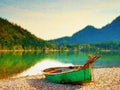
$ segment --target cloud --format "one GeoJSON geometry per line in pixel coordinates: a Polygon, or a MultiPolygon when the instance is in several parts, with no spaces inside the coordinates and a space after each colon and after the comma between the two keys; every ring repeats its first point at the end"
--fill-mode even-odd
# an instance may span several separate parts
{"type": "Polygon", "coordinates": [[[39,37],[41,37],[44,39],[51,39],[64,36],[70,36],[74,33],[83,28],[87,25],[94,25],[95,27],[99,27],[99,28],[110,22],[116,17],[119,15],[120,9],[120,1],[118,0],[106,0],[102,1],[98,0],[57,0],[35,0],[33,3],[33,0],[24,0],[18,0],[20,1],[14,0],[9,0],[9,2],[0,4],[0,16],[7,18],[11,21],[16,23],[27,29],[39,37]]]}

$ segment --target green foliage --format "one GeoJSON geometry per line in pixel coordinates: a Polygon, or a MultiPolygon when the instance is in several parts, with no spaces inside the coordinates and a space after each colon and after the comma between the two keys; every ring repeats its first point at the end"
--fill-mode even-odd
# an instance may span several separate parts
{"type": "Polygon", "coordinates": [[[57,48],[56,44],[51,43],[38,38],[34,35],[29,32],[25,29],[24,29],[20,26],[16,25],[18,24],[11,23],[7,20],[0,18],[0,50],[45,50],[45,49],[49,50],[53,49],[52,50],[57,48]]]}
{"type": "MultiPolygon", "coordinates": [[[[120,42],[103,42],[99,43],[94,43],[90,44],[90,50],[93,51],[97,51],[108,50],[117,51],[115,50],[119,51],[120,49],[120,42]]],[[[59,46],[59,50],[64,51],[62,50],[76,51],[88,51],[88,44],[71,44],[69,45],[63,45],[59,46]]]]}
{"type": "MultiPolygon", "coordinates": [[[[84,51],[88,50],[88,46],[87,45],[89,44],[76,44],[68,43],[70,44],[65,44],[65,42],[63,39],[64,43],[63,44],[58,46],[54,43],[49,42],[38,38],[34,35],[29,32],[25,29],[20,26],[19,26],[16,24],[12,23],[7,20],[0,18],[0,50],[45,50],[43,51],[50,50],[62,50],[60,51],[67,50],[67,51],[74,50],[74,51],[81,50],[86,50],[84,51]]],[[[91,50],[116,50],[120,50],[120,42],[118,41],[119,42],[115,41],[117,42],[108,42],[94,43],[90,44],[91,46],[91,50]]],[[[69,41],[69,37],[64,37],[68,40],[66,41],[69,41]]]]}

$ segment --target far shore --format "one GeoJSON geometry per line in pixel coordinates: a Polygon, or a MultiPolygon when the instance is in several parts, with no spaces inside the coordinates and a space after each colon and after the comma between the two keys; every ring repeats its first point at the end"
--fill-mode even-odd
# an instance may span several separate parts
{"type": "MultiPolygon", "coordinates": [[[[0,50],[0,52],[15,52],[13,51],[17,52],[30,51],[30,52],[33,51],[40,51],[40,52],[44,50],[0,50]]],[[[50,50],[48,51],[52,51],[54,50],[50,50]]],[[[55,49],[55,51],[56,51],[56,50],[55,49]]]]}
{"type": "Polygon", "coordinates": [[[46,80],[44,75],[37,75],[29,76],[17,77],[6,79],[0,80],[0,90],[118,90],[120,87],[120,67],[114,67],[110,68],[93,68],[92,79],[93,80],[89,83],[83,83],[82,85],[78,84],[77,85],[69,84],[59,84],[53,83],[49,81],[46,80]]]}
{"type": "MultiPolygon", "coordinates": [[[[0,52],[63,52],[76,51],[81,51],[79,50],[59,50],[55,49],[57,50],[0,50],[0,52]]],[[[99,50],[99,52],[110,52],[115,51],[115,52],[120,50],[99,50]]]]}
{"type": "MultiPolygon", "coordinates": [[[[0,52],[36,52],[34,51],[43,52],[48,52],[46,51],[51,52],[52,52],[65,51],[70,51],[68,50],[0,50],[0,52]]],[[[74,50],[73,49],[73,51],[74,51],[74,50]]]]}

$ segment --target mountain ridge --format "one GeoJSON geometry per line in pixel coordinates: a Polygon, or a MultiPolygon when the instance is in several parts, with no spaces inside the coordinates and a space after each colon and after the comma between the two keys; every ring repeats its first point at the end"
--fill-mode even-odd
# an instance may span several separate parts
{"type": "Polygon", "coordinates": [[[75,33],[70,37],[67,38],[67,41],[64,37],[52,40],[48,40],[51,42],[53,42],[57,44],[57,45],[72,44],[85,44],[92,43],[103,42],[107,42],[120,41],[120,16],[119,16],[116,18],[110,23],[106,25],[101,28],[95,28],[94,26],[90,25],[87,26],[75,33]]]}
{"type": "Polygon", "coordinates": [[[44,40],[36,37],[34,34],[32,34],[27,30],[16,24],[10,22],[6,19],[0,18],[0,50],[41,50],[48,49],[52,49],[57,47],[56,44],[54,44],[50,42],[44,40]]]}

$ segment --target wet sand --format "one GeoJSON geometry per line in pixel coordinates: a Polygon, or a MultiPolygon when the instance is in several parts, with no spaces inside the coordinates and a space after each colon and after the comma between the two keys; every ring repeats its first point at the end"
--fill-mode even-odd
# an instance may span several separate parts
{"type": "Polygon", "coordinates": [[[114,67],[112,68],[93,68],[93,78],[91,82],[89,83],[85,83],[81,85],[77,84],[78,85],[66,84],[60,84],[52,83],[48,81],[45,79],[44,75],[41,75],[27,76],[8,79],[0,80],[0,90],[119,90],[120,88],[120,67],[114,67]]]}

